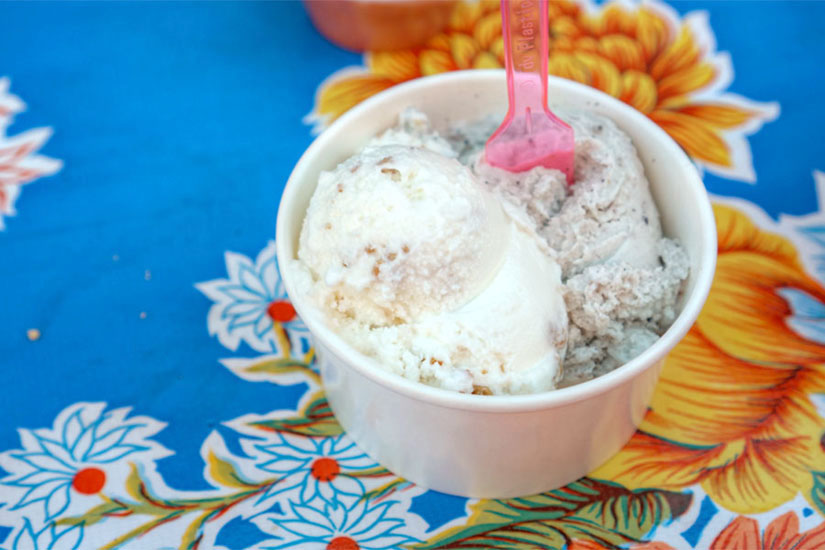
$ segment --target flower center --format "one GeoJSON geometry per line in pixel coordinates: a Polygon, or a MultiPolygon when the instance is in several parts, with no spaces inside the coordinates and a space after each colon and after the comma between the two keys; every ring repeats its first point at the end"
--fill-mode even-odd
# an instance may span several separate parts
{"type": "Polygon", "coordinates": [[[340,536],[335,538],[330,541],[325,550],[358,550],[361,548],[356,541],[348,537],[344,536],[340,536]]]}
{"type": "Polygon", "coordinates": [[[78,492],[82,494],[92,495],[101,491],[106,481],[106,476],[104,472],[97,468],[85,468],[77,472],[74,476],[72,482],[72,487],[78,492]]]}
{"type": "Polygon", "coordinates": [[[318,481],[327,482],[334,480],[340,472],[340,467],[336,460],[328,457],[323,457],[314,461],[311,467],[311,473],[318,481]]]}
{"type": "Polygon", "coordinates": [[[267,312],[272,321],[284,323],[292,321],[296,315],[296,311],[290,302],[286,300],[275,300],[268,305],[267,312]]]}

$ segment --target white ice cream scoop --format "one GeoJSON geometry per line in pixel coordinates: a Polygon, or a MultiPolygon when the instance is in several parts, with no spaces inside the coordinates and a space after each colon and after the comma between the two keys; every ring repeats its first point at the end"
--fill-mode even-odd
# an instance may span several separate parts
{"type": "Polygon", "coordinates": [[[371,326],[385,326],[413,321],[424,315],[454,310],[476,296],[493,277],[502,262],[506,237],[506,220],[501,208],[488,192],[478,185],[468,169],[455,160],[420,147],[388,145],[368,148],[320,176],[318,186],[309,206],[300,238],[299,257],[325,289],[322,301],[328,310],[371,326]]]}

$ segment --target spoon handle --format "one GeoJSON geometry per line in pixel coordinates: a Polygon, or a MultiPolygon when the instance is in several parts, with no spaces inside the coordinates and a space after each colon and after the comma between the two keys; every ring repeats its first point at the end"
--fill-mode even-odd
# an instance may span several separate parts
{"type": "Polygon", "coordinates": [[[526,116],[527,122],[532,119],[531,114],[547,111],[548,42],[548,0],[501,0],[502,30],[506,62],[509,103],[508,116],[526,116]]]}

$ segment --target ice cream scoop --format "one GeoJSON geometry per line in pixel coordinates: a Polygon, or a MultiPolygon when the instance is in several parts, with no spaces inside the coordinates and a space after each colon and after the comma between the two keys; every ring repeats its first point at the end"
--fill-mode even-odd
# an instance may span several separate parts
{"type": "Polygon", "coordinates": [[[370,146],[328,172],[323,172],[307,212],[300,240],[299,258],[323,284],[324,294],[322,301],[328,310],[371,326],[389,326],[413,321],[424,315],[457,309],[477,295],[492,279],[503,261],[506,238],[505,213],[490,193],[478,185],[470,171],[456,160],[424,148],[401,145],[370,146]]]}
{"type": "Polygon", "coordinates": [[[385,133],[331,171],[321,173],[306,215],[300,237],[297,261],[289,265],[324,317],[356,349],[379,360],[388,369],[408,378],[458,392],[504,394],[530,393],[554,388],[560,377],[568,336],[568,320],[562,293],[561,270],[528,219],[517,215],[455,158],[437,152],[448,145],[435,140],[426,118],[407,112],[397,130],[385,133]]]}
{"type": "Polygon", "coordinates": [[[529,0],[519,1],[501,0],[502,29],[507,77],[509,108],[504,120],[485,146],[485,158],[489,164],[513,172],[522,172],[538,166],[560,170],[565,174],[568,184],[573,183],[574,173],[574,134],[571,127],[552,113],[547,106],[548,46],[548,0],[529,0]]]}

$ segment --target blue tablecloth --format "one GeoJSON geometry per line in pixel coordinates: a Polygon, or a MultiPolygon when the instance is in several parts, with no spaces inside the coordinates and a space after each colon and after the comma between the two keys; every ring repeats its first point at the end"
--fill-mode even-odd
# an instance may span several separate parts
{"type": "Polygon", "coordinates": [[[276,213],[285,180],[315,131],[360,100],[404,80],[435,72],[500,65],[496,5],[460,4],[446,33],[414,52],[362,56],[340,50],[316,34],[300,3],[13,3],[0,5],[0,358],[0,549],[198,548],[571,548],[778,548],[781,541],[811,550],[825,548],[825,405],[824,189],[823,78],[825,4],[796,2],[689,2],[598,6],[550,3],[554,39],[550,71],[602,88],[649,114],[693,156],[716,203],[720,235],[720,273],[701,321],[667,362],[662,384],[683,384],[682,398],[659,392],[639,433],[613,462],[566,489],[517,501],[476,501],[429,492],[394,477],[350,443],[329,412],[312,365],[311,343],[281,287],[273,247],[276,213]],[[700,377],[709,393],[697,398],[686,382],[700,377]]]}

